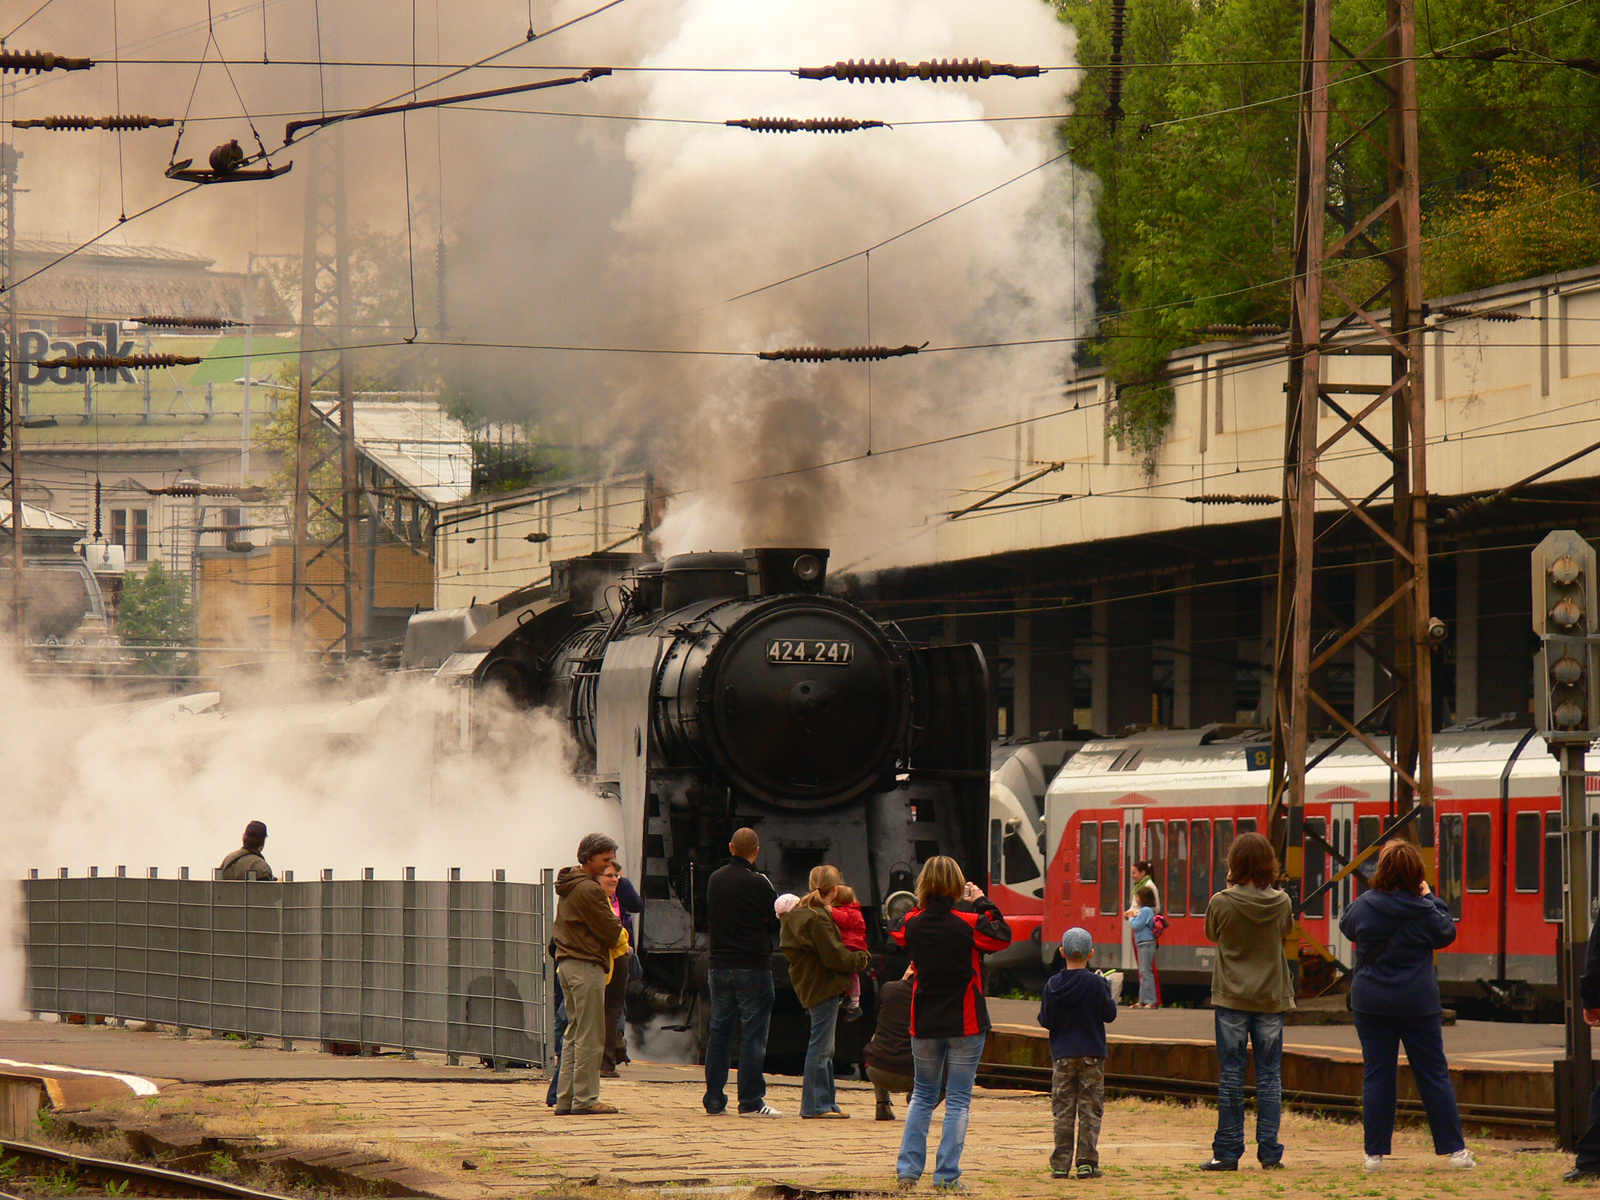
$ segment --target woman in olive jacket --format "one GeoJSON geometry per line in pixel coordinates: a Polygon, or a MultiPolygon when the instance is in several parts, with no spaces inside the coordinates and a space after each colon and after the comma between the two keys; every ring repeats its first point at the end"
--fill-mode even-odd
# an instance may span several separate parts
{"type": "Polygon", "coordinates": [[[810,1035],[804,1069],[800,1114],[803,1119],[842,1119],[848,1116],[837,1106],[833,1074],[836,1024],[842,995],[848,990],[851,974],[866,969],[871,959],[866,952],[847,949],[829,912],[843,878],[837,868],[824,864],[813,868],[809,877],[810,892],[782,918],[780,947],[788,961],[792,988],[810,1017],[810,1035]]]}

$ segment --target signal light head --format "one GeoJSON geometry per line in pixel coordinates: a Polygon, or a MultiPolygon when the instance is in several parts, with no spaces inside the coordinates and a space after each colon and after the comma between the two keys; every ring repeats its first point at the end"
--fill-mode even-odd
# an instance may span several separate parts
{"type": "Polygon", "coordinates": [[[1550,674],[1553,680],[1562,685],[1570,686],[1579,682],[1582,678],[1584,669],[1581,663],[1570,655],[1563,655],[1550,669],[1550,674]]]}
{"type": "Polygon", "coordinates": [[[1556,625],[1564,629],[1570,629],[1576,626],[1582,620],[1583,611],[1579,604],[1571,598],[1567,597],[1560,600],[1552,607],[1549,613],[1550,620],[1556,625]]]}
{"type": "Polygon", "coordinates": [[[1570,555],[1564,554],[1553,561],[1548,568],[1548,576],[1551,582],[1559,586],[1570,586],[1578,580],[1581,574],[1581,568],[1575,559],[1570,555]]]}
{"type": "Polygon", "coordinates": [[[1553,722],[1556,727],[1562,729],[1577,729],[1583,726],[1585,716],[1584,707],[1576,701],[1569,699],[1557,705],[1553,713],[1553,722]]]}

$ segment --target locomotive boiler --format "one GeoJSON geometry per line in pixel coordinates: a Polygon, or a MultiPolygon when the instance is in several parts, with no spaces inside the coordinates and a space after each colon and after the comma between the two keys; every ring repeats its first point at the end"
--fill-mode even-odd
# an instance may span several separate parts
{"type": "MultiPolygon", "coordinates": [[[[873,950],[892,954],[884,919],[905,908],[922,862],[940,853],[955,857],[973,879],[984,879],[988,798],[989,684],[985,661],[976,645],[919,645],[826,587],[826,549],[762,548],[736,553],[686,553],[655,562],[600,555],[555,564],[550,594],[535,597],[481,630],[440,672],[479,691],[499,687],[519,705],[544,707],[564,717],[581,752],[580,774],[600,793],[619,800],[624,818],[621,861],[646,902],[638,937],[647,983],[656,995],[693,996],[703,984],[707,876],[723,861],[733,829],[756,828],[763,848],[756,865],[782,891],[804,892],[809,871],[823,861],[838,866],[863,903],[873,950]]],[[[774,1016],[773,1049],[804,1049],[804,1030],[785,1031],[796,1012],[782,955],[774,955],[781,1000],[774,1016]]]]}

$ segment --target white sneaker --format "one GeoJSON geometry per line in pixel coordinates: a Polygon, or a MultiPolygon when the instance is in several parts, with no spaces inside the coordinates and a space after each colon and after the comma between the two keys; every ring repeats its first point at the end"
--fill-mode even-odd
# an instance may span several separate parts
{"type": "Polygon", "coordinates": [[[781,1112],[764,1103],[760,1109],[748,1112],[742,1111],[737,1114],[741,1117],[761,1117],[774,1118],[783,1116],[781,1112]]]}
{"type": "Polygon", "coordinates": [[[1383,1163],[1383,1155],[1367,1155],[1364,1157],[1363,1168],[1367,1173],[1376,1172],[1382,1169],[1383,1163]]]}
{"type": "Polygon", "coordinates": [[[1474,1168],[1476,1164],[1475,1158],[1467,1148],[1452,1153],[1449,1157],[1450,1167],[1454,1169],[1462,1170],[1474,1168]]]}

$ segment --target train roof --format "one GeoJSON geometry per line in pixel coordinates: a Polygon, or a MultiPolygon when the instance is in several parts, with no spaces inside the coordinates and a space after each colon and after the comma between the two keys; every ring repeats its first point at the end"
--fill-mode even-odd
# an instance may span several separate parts
{"type": "MultiPolygon", "coordinates": [[[[1054,799],[1091,796],[1109,803],[1138,803],[1140,791],[1170,794],[1176,790],[1260,791],[1264,803],[1269,779],[1270,742],[1264,731],[1205,742],[1198,731],[1163,731],[1163,735],[1090,741],[1062,765],[1047,794],[1054,799]]],[[[1438,799],[1452,795],[1451,780],[1491,780],[1497,790],[1499,777],[1528,731],[1512,730],[1435,734],[1434,771],[1438,799]]],[[[1323,760],[1308,776],[1308,800],[1387,798],[1389,770],[1360,744],[1346,743],[1323,760]]],[[[1557,768],[1537,735],[1524,746],[1513,767],[1513,778],[1542,793],[1555,783],[1557,768]]],[[[1313,756],[1332,741],[1325,738],[1312,746],[1313,756]]]]}

